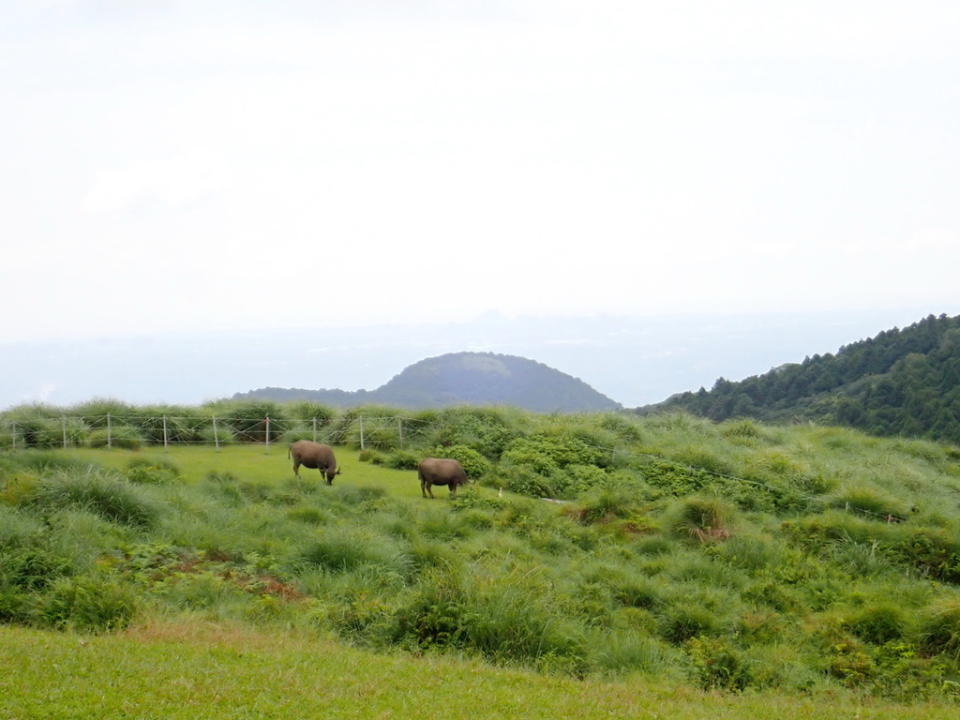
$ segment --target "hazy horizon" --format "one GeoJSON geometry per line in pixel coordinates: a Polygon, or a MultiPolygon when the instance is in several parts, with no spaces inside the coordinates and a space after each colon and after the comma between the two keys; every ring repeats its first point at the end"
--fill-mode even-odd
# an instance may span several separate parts
{"type": "Polygon", "coordinates": [[[266,386],[311,389],[374,390],[414,362],[441,354],[464,351],[494,352],[530,358],[580,379],[627,408],[658,402],[675,393],[711,386],[720,375],[734,381],[813,354],[824,354],[896,326],[904,327],[930,314],[960,314],[960,306],[926,311],[916,308],[855,313],[721,315],[542,317],[510,317],[492,311],[465,322],[302,329],[267,329],[228,333],[186,333],[149,336],[0,344],[8,370],[0,380],[0,408],[33,401],[67,406],[97,397],[112,397],[137,404],[165,402],[195,404],[266,386]]]}

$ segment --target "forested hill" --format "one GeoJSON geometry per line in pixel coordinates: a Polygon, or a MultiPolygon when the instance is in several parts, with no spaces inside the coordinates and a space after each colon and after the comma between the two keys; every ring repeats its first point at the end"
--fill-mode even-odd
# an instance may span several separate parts
{"type": "Polygon", "coordinates": [[[663,403],[638,409],[640,413],[681,409],[717,420],[735,417],[751,417],[768,421],[809,420],[853,426],[875,434],[921,436],[960,444],[960,317],[931,316],[907,327],[885,331],[872,338],[844,346],[835,354],[815,355],[798,364],[788,364],[738,382],[718,379],[712,389],[675,395],[663,403]]]}
{"type": "Polygon", "coordinates": [[[490,353],[463,352],[428,358],[409,366],[383,386],[371,391],[316,390],[268,387],[233,395],[234,399],[267,399],[277,401],[308,400],[338,407],[350,407],[375,403],[410,408],[432,408],[456,405],[506,405],[539,412],[568,412],[612,410],[621,408],[619,404],[597,391],[581,380],[532,360],[520,357],[490,353]]]}

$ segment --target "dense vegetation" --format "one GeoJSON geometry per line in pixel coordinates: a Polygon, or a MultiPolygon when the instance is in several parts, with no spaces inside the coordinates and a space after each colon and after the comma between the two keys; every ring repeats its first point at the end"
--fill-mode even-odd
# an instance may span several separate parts
{"type": "Polygon", "coordinates": [[[505,405],[541,412],[569,412],[614,410],[620,407],[618,403],[598,392],[581,380],[537,362],[521,357],[491,353],[461,352],[426,359],[409,366],[383,386],[371,391],[314,390],[268,387],[234,395],[234,400],[260,399],[284,402],[305,400],[341,407],[352,407],[377,403],[406,408],[435,408],[459,405],[505,405]]]}
{"type": "Polygon", "coordinates": [[[882,332],[875,337],[843,347],[836,354],[808,357],[802,363],[786,365],[739,382],[718,379],[712,389],[679,394],[659,405],[641,409],[641,413],[684,410],[716,420],[745,417],[767,421],[806,420],[853,426],[877,435],[904,435],[960,443],[960,317],[931,316],[909,327],[882,332]]]}
{"type": "MultiPolygon", "coordinates": [[[[808,426],[773,428],[745,421],[718,424],[678,414],[637,419],[623,414],[545,416],[505,410],[458,408],[412,415],[403,450],[392,427],[380,427],[365,451],[359,453],[354,412],[328,412],[324,427],[339,429],[341,474],[332,488],[311,477],[293,479],[283,446],[240,444],[218,453],[211,447],[126,450],[15,451],[0,455],[0,621],[13,624],[100,632],[158,618],[228,621],[324,634],[376,649],[399,648],[415,653],[451,652],[573,677],[645,674],[664,681],[737,692],[750,688],[802,693],[841,686],[898,699],[953,696],[960,686],[960,450],[926,441],[876,439],[845,429],[808,426]],[[453,500],[422,501],[414,472],[404,469],[428,452],[459,456],[477,481],[453,500]],[[545,503],[540,496],[567,498],[565,503],[545,503]]],[[[290,420],[307,407],[267,408],[290,420]]],[[[147,417],[145,408],[134,408],[128,418],[147,417]]]]}

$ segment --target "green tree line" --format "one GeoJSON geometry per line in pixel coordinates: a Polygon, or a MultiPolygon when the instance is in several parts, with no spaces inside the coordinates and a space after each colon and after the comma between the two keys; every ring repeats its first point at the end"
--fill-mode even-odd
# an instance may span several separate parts
{"type": "Polygon", "coordinates": [[[877,435],[906,435],[960,443],[960,317],[930,316],[905,328],[883,331],[875,337],[841,347],[837,353],[806,357],[802,363],[785,365],[739,382],[719,378],[709,392],[704,388],[674,396],[662,404],[637,410],[642,414],[662,410],[684,410],[716,420],[740,417],[772,421],[810,420],[852,426],[877,435]]]}

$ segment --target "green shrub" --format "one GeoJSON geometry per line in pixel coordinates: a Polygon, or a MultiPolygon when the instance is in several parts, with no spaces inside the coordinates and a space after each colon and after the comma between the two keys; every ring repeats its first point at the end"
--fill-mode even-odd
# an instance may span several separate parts
{"type": "Polygon", "coordinates": [[[562,470],[557,470],[551,477],[555,493],[559,498],[574,498],[595,488],[604,486],[608,476],[604,470],[594,465],[571,464],[562,470]]]}
{"type": "Polygon", "coordinates": [[[547,475],[556,470],[572,464],[591,465],[605,465],[608,454],[600,449],[589,446],[580,439],[573,437],[536,435],[513,440],[503,454],[503,460],[510,464],[527,467],[542,475],[547,475]]]}
{"type": "Polygon", "coordinates": [[[91,431],[86,442],[92,448],[99,448],[108,446],[133,450],[140,449],[144,443],[144,438],[135,428],[129,425],[113,424],[110,429],[102,428],[91,431]]]}
{"type": "Polygon", "coordinates": [[[700,686],[705,689],[716,689],[738,691],[745,689],[751,683],[751,673],[742,653],[723,639],[714,638],[694,637],[688,641],[686,648],[692,662],[700,686]]]}
{"type": "Polygon", "coordinates": [[[411,452],[400,450],[396,450],[385,456],[382,464],[390,468],[406,470],[417,470],[420,460],[419,456],[411,452]]]}
{"type": "Polygon", "coordinates": [[[733,439],[739,439],[758,440],[764,437],[760,428],[755,421],[746,419],[723,422],[720,427],[721,432],[725,437],[733,439]]]}
{"type": "Polygon", "coordinates": [[[905,503],[874,488],[866,487],[849,488],[840,493],[831,500],[831,506],[841,508],[853,513],[863,514],[873,519],[901,521],[907,517],[909,510],[905,503]]]}
{"type": "Polygon", "coordinates": [[[316,420],[316,427],[319,429],[329,425],[336,415],[335,410],[328,406],[318,403],[310,401],[301,401],[287,404],[285,408],[287,414],[291,419],[295,419],[300,421],[312,431],[313,427],[313,421],[316,420]]]}
{"type": "Polygon", "coordinates": [[[477,480],[487,473],[491,468],[490,463],[478,452],[469,447],[462,445],[453,445],[448,447],[437,448],[433,451],[435,457],[442,457],[454,459],[458,461],[464,469],[467,476],[470,480],[477,480]]]}
{"type": "Polygon", "coordinates": [[[885,604],[868,607],[850,617],[843,623],[843,627],[861,639],[877,645],[901,638],[905,634],[906,620],[902,611],[897,607],[885,604]]]}
{"type": "Polygon", "coordinates": [[[475,449],[488,459],[495,460],[500,458],[504,451],[522,432],[515,426],[522,422],[522,415],[515,411],[502,408],[456,407],[435,411],[423,411],[416,414],[404,427],[404,432],[413,440],[422,439],[425,444],[443,447],[461,445],[475,449]]]}
{"type": "Polygon", "coordinates": [[[622,518],[631,516],[638,508],[639,504],[636,490],[632,489],[626,485],[606,485],[598,483],[587,492],[581,496],[579,506],[574,514],[580,522],[588,524],[607,519],[618,517],[622,518]]]}
{"type": "Polygon", "coordinates": [[[945,654],[956,660],[960,659],[960,599],[953,597],[938,601],[921,615],[918,625],[918,643],[921,652],[927,655],[945,654]]]}
{"type": "Polygon", "coordinates": [[[169,460],[157,458],[152,459],[142,458],[133,458],[127,464],[126,476],[131,482],[139,484],[169,484],[175,482],[181,475],[179,467],[169,460]]]}
{"type": "Polygon", "coordinates": [[[31,433],[31,446],[37,448],[63,448],[65,439],[67,446],[76,447],[85,445],[89,429],[87,425],[79,418],[72,417],[68,418],[54,418],[38,420],[29,426],[31,433]]]}
{"type": "Polygon", "coordinates": [[[502,483],[504,487],[514,493],[536,498],[545,497],[555,497],[556,493],[551,478],[538,473],[534,469],[521,465],[509,465],[499,467],[499,475],[498,482],[502,483]]]}
{"type": "Polygon", "coordinates": [[[234,428],[230,424],[218,420],[215,432],[212,422],[208,425],[204,425],[199,431],[199,438],[202,443],[209,445],[234,445],[237,441],[234,428]]]}
{"type": "Polygon", "coordinates": [[[139,415],[139,409],[118,400],[107,398],[99,398],[73,406],[68,414],[81,417],[87,425],[93,428],[105,427],[107,423],[108,414],[112,421],[123,423],[127,418],[139,415]]]}
{"type": "Polygon", "coordinates": [[[36,474],[30,473],[19,472],[4,477],[0,475],[0,504],[15,506],[23,504],[33,493],[40,478],[36,474]]]}
{"type": "Polygon", "coordinates": [[[0,549],[0,586],[5,585],[27,591],[42,590],[58,578],[71,573],[73,568],[69,560],[44,549],[36,547],[24,547],[13,549],[0,549]]]}
{"type": "Polygon", "coordinates": [[[680,645],[695,637],[719,633],[721,625],[714,612],[701,606],[693,604],[682,604],[668,607],[664,612],[660,621],[660,635],[671,644],[680,645]]]}
{"type": "Polygon", "coordinates": [[[60,629],[70,628],[86,632],[108,631],[126,627],[134,616],[137,609],[136,599],[130,590],[114,581],[95,576],[74,577],[58,580],[38,611],[38,620],[45,625],[60,629]]]}
{"type": "MultiPolygon", "coordinates": [[[[238,442],[263,443],[267,440],[267,428],[266,417],[270,418],[269,428],[270,442],[280,442],[283,435],[289,428],[288,417],[283,407],[277,403],[265,400],[245,400],[241,401],[233,401],[217,408],[218,426],[221,414],[233,429],[238,442]]],[[[211,411],[216,407],[208,404],[207,411],[211,411]]]]}
{"type": "Polygon", "coordinates": [[[623,415],[610,413],[603,415],[600,421],[600,427],[615,434],[621,441],[629,443],[637,443],[641,441],[643,436],[639,426],[636,422],[623,415]]]}

